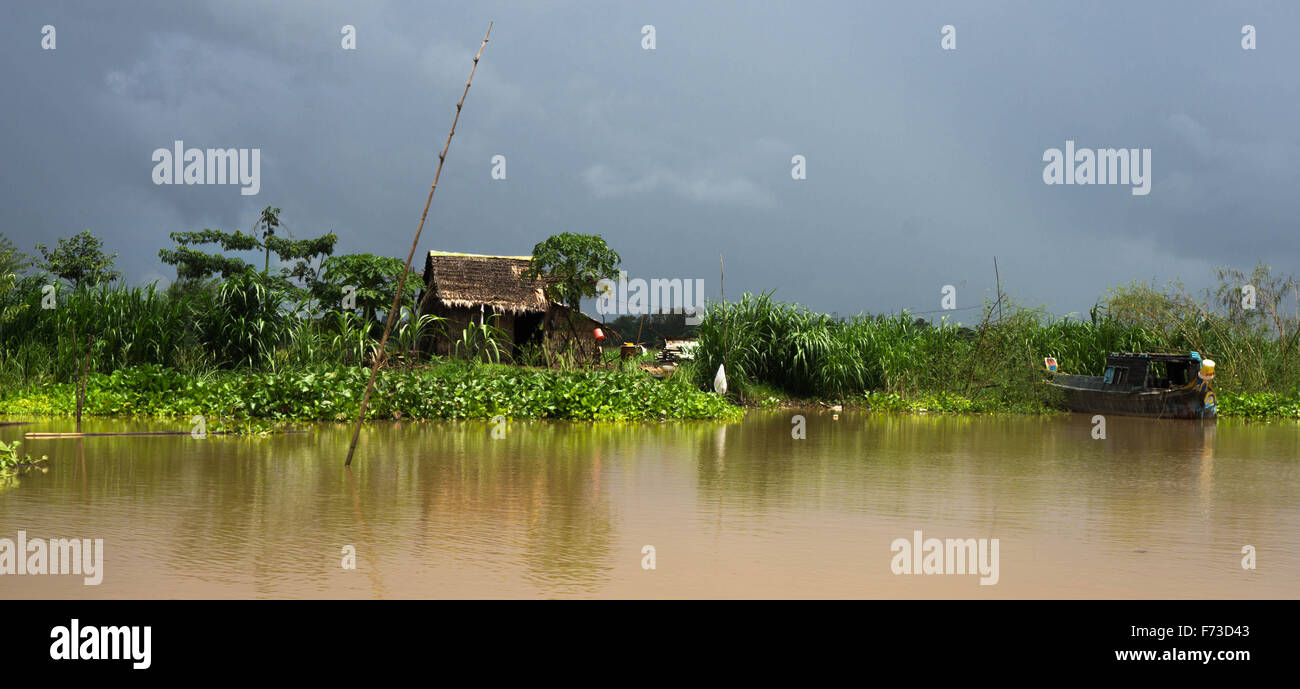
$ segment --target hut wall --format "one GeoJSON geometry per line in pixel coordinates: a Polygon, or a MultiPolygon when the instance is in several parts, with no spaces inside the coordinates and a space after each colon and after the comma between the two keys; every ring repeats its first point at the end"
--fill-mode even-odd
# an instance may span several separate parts
{"type": "Polygon", "coordinates": [[[583,358],[595,358],[599,348],[594,336],[594,328],[603,327],[601,323],[581,313],[559,304],[552,304],[547,313],[543,323],[546,335],[547,348],[554,353],[562,352],[571,346],[583,358]],[[572,316],[572,325],[570,325],[570,316],[572,316]]]}
{"type": "Polygon", "coordinates": [[[433,354],[441,356],[449,356],[453,354],[455,345],[460,333],[472,322],[477,322],[477,312],[471,313],[471,309],[464,307],[449,307],[442,305],[436,298],[430,301],[435,302],[429,312],[445,320],[439,324],[441,330],[433,339],[433,354]]]}
{"type": "MultiPolygon", "coordinates": [[[[433,338],[432,353],[441,356],[452,356],[455,352],[456,343],[460,341],[462,333],[469,325],[478,326],[482,315],[484,321],[504,332],[507,343],[514,341],[516,316],[509,313],[494,313],[490,307],[481,312],[478,307],[448,307],[435,298],[430,300],[432,306],[425,311],[446,320],[440,324],[443,331],[433,338]]],[[[509,356],[511,352],[503,348],[503,355],[509,356]]],[[[429,351],[427,344],[424,351],[429,351]]]]}

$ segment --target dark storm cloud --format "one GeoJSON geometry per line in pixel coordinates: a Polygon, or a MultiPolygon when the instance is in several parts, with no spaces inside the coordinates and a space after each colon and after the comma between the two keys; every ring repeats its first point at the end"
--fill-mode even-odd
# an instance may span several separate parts
{"type": "Polygon", "coordinates": [[[221,3],[191,6],[174,3],[32,3],[1,10],[0,50],[5,68],[4,134],[0,134],[0,229],[23,249],[89,228],[104,238],[132,282],[172,275],[156,258],[169,232],[207,227],[248,229],[261,206],[276,204],[297,236],[338,231],[341,250],[404,256],[472,57],[489,19],[497,21],[448,158],[421,248],[518,255],[559,230],[600,233],[620,252],[632,276],[703,277],[715,299],[718,253],[726,254],[728,296],[767,289],[826,311],[937,309],[942,285],[957,285],[962,305],[976,304],[991,289],[993,255],[1011,292],[1059,312],[1086,310],[1106,287],[1139,278],[1205,284],[1218,263],[1249,267],[1262,257],[1284,272],[1300,272],[1295,222],[1300,140],[1293,123],[1300,100],[1295,71],[1300,12],[1285,3],[1184,9],[1182,3],[1069,7],[990,3],[791,3],[774,8],[754,3],[221,3]],[[194,147],[261,148],[261,193],[249,198],[233,186],[154,186],[150,153],[179,139],[194,147]],[[1153,149],[1151,195],[1133,197],[1126,187],[1043,185],[1043,152],[1070,139],[1081,147],[1153,149]],[[1247,23],[1257,26],[1259,49],[1242,51],[1239,30],[1247,23]],[[957,26],[957,51],[940,50],[940,26],[957,26]],[[40,50],[40,27],[57,26],[58,50],[40,50]],[[340,26],[356,26],[358,50],[340,49],[340,26]],[[790,158],[807,156],[808,180],[792,181],[790,158]],[[506,155],[508,179],[490,179],[491,157],[506,155]],[[641,50],[643,24],[656,26],[657,50],[641,50]]]}

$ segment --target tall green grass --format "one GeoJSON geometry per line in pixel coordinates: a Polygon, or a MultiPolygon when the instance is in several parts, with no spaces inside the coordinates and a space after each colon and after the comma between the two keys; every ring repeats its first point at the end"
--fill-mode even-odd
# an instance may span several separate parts
{"type": "MultiPolygon", "coordinates": [[[[1224,393],[1224,410],[1236,403],[1242,409],[1286,405],[1300,398],[1300,318],[1266,319],[1257,313],[1221,312],[1180,292],[1135,285],[1113,290],[1086,320],[1054,318],[1036,310],[1005,304],[1002,318],[982,318],[970,327],[926,322],[905,313],[838,320],[796,304],[775,301],[770,294],[746,294],[737,302],[712,305],[698,327],[697,363],[677,375],[709,390],[717,366],[725,363],[732,388],[743,398],[747,389],[778,390],[794,396],[846,400],[867,393],[936,400],[956,408],[1041,408],[1042,357],[1055,356],[1064,372],[1100,375],[1107,353],[1118,351],[1197,351],[1219,363],[1215,387],[1224,393]]],[[[270,373],[362,367],[373,361],[384,324],[352,312],[321,310],[311,303],[295,303],[269,279],[251,271],[219,282],[170,290],[116,285],[74,290],[56,286],[51,294],[39,279],[6,280],[0,293],[0,388],[22,388],[75,381],[84,363],[100,375],[148,364],[199,377],[230,369],[270,373]]],[[[448,334],[455,343],[453,358],[480,363],[505,362],[511,349],[500,330],[487,324],[448,334]]],[[[400,365],[429,334],[445,333],[445,322],[433,317],[411,318],[411,305],[405,305],[388,346],[390,363],[400,365]]],[[[569,369],[584,368],[586,359],[575,353],[537,351],[514,352],[523,361],[569,369]]]]}
{"type": "MultiPolygon", "coordinates": [[[[153,286],[129,287],[117,284],[75,290],[56,283],[48,288],[42,280],[25,279],[0,293],[0,385],[10,386],[72,381],[87,363],[90,372],[106,373],[138,365],[156,365],[190,374],[223,369],[279,370],[327,365],[363,365],[373,360],[384,325],[349,311],[315,309],[312,304],[292,303],[287,293],[261,275],[250,271],[216,283],[164,291],[153,286]]],[[[401,361],[419,339],[434,333],[441,327],[441,319],[428,315],[411,319],[412,305],[403,305],[402,320],[396,325],[388,347],[391,361],[401,361]]]]}
{"type": "Polygon", "coordinates": [[[712,305],[699,326],[698,364],[693,370],[698,385],[707,386],[721,363],[740,395],[753,386],[774,386],[792,395],[843,400],[869,391],[916,396],[943,394],[1025,410],[1042,404],[1043,357],[1054,356],[1063,372],[1100,375],[1107,353],[1122,351],[1198,351],[1220,363],[1216,386],[1230,393],[1268,393],[1300,397],[1300,376],[1296,334],[1276,338],[1258,328],[1241,327],[1203,308],[1172,309],[1141,324],[1096,310],[1088,321],[1053,318],[1039,311],[1011,305],[1000,319],[988,319],[969,328],[942,321],[934,325],[906,314],[856,317],[841,321],[796,304],[779,302],[767,294],[745,294],[738,302],[712,305]]]}
{"type": "MultiPolygon", "coordinates": [[[[295,301],[280,283],[252,270],[223,280],[159,290],[155,286],[129,287],[117,284],[77,289],[33,277],[6,280],[0,293],[0,386],[17,387],[32,384],[68,382],[77,379],[84,364],[91,373],[105,373],[141,365],[155,365],[193,375],[222,370],[280,371],[345,366],[369,366],[375,359],[384,327],[383,313],[371,319],[354,310],[324,309],[312,301],[295,301]]],[[[414,317],[414,296],[404,303],[385,350],[388,366],[417,362],[419,344],[426,345],[431,337],[446,336],[454,343],[450,359],[471,362],[499,363],[510,361],[514,352],[509,336],[491,322],[471,325],[457,332],[448,332],[445,319],[430,314],[414,317]]],[[[530,357],[540,364],[547,357],[536,351],[530,357]]]]}
{"type": "Polygon", "coordinates": [[[85,363],[87,341],[92,341],[89,364],[92,370],[106,371],[142,363],[155,363],[178,368],[190,368],[204,358],[199,315],[211,312],[211,303],[195,303],[174,299],[152,287],[104,287],[75,290],[57,287],[47,293],[40,284],[31,281],[1,296],[10,312],[0,323],[0,376],[24,380],[71,380],[85,363]]]}

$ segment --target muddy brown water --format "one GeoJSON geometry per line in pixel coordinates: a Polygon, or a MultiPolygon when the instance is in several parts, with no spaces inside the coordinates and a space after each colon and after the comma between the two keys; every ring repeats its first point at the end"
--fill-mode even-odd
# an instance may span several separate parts
{"type": "MultiPolygon", "coordinates": [[[[314,426],[308,434],[257,438],[177,436],[24,441],[23,451],[50,457],[48,473],[30,473],[0,492],[0,538],[103,538],[103,581],[90,587],[75,575],[0,575],[0,598],[814,597],[1297,598],[1300,591],[1300,425],[1109,418],[1105,439],[1094,439],[1089,416],[1030,417],[908,416],[755,411],[737,423],[595,424],[510,421],[499,439],[488,422],[384,423],[365,428],[352,471],[343,468],[349,430],[341,425],[314,426]],[[998,582],[982,587],[978,574],[894,574],[892,544],[918,531],[926,538],[998,539],[998,582]],[[806,439],[791,438],[794,413],[806,415],[806,439]],[[356,569],[343,568],[345,545],[356,549],[356,569]],[[1244,546],[1255,550],[1255,569],[1242,568],[1244,546]],[[654,569],[644,569],[646,545],[654,547],[654,569]]],[[[93,419],[84,424],[87,432],[186,428],[178,423],[93,419]]],[[[29,431],[71,431],[71,421],[38,421],[31,425],[0,428],[0,440],[13,441],[29,431]]]]}

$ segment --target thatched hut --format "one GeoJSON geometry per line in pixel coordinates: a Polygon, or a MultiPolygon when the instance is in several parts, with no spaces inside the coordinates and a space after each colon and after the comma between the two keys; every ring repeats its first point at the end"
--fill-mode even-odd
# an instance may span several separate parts
{"type": "Polygon", "coordinates": [[[425,346],[426,351],[443,356],[454,354],[456,343],[467,326],[487,324],[499,329],[508,347],[502,347],[502,353],[512,358],[523,348],[544,345],[552,353],[572,346],[583,356],[592,356],[596,346],[592,330],[603,325],[587,315],[547,299],[543,290],[545,279],[534,281],[522,277],[531,262],[531,256],[498,256],[432,251],[427,256],[423,276],[426,291],[431,293],[424,311],[444,319],[441,333],[425,346]]]}

